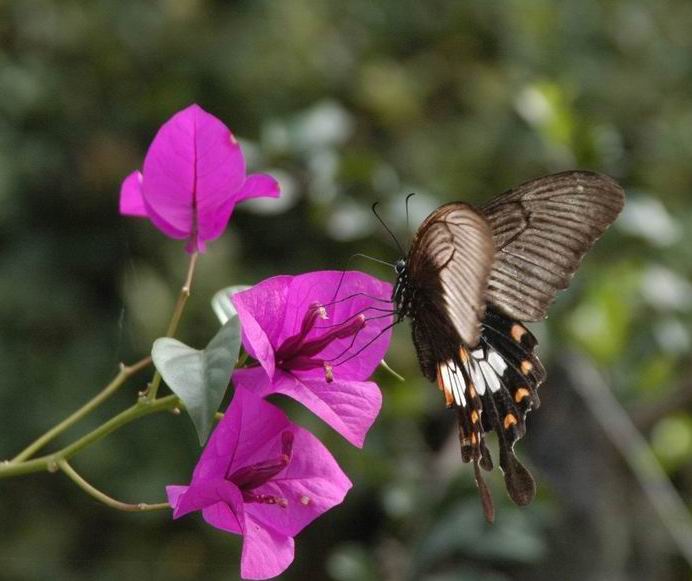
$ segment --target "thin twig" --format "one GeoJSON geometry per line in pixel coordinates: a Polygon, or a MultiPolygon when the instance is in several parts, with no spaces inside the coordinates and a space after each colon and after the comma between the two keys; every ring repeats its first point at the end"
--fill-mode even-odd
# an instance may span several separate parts
{"type": "MultiPolygon", "coordinates": [[[[181,288],[165,337],[174,337],[186,303],[190,295],[192,281],[198,256],[196,252],[191,255],[185,282],[181,288]]],[[[161,376],[157,369],[149,385],[145,398],[149,401],[154,401],[160,386],[161,376]]]]}
{"type": "Polygon", "coordinates": [[[62,459],[57,461],[58,466],[74,483],[88,494],[100,502],[112,508],[123,511],[130,512],[143,512],[170,509],[168,502],[151,504],[143,503],[131,504],[116,500],[99,490],[88,482],[80,475],[75,470],[66,460],[62,459]]]}
{"type": "Polygon", "coordinates": [[[609,387],[591,363],[583,357],[573,354],[568,357],[571,361],[567,367],[570,377],[594,416],[627,463],[684,558],[692,567],[692,518],[687,507],[656,458],[646,440],[638,430],[622,406],[613,395],[609,387]]]}
{"type": "Polygon", "coordinates": [[[147,357],[130,366],[126,366],[121,363],[119,372],[111,382],[97,395],[65,419],[49,430],[24,449],[12,459],[12,462],[20,462],[29,458],[48,443],[95,409],[102,403],[116,392],[126,381],[130,377],[151,363],[151,358],[147,357]]]}
{"type": "Polygon", "coordinates": [[[60,461],[69,459],[81,450],[123,426],[140,417],[163,411],[170,411],[181,406],[179,398],[173,394],[150,402],[140,400],[134,405],[115,416],[91,432],[83,436],[71,444],[54,453],[36,458],[18,462],[12,461],[0,462],[0,479],[32,473],[44,471],[54,472],[58,470],[60,461]]]}

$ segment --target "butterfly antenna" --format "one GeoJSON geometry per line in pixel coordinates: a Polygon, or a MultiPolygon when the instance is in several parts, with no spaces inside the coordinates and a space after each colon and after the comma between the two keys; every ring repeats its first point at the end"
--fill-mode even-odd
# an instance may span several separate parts
{"type": "Polygon", "coordinates": [[[355,253],[357,254],[353,254],[350,258],[349,261],[354,258],[358,257],[367,259],[383,265],[390,266],[388,267],[394,268],[395,264],[364,254],[360,253],[355,253]]]}
{"type": "Polygon", "coordinates": [[[409,194],[408,194],[405,200],[406,221],[407,229],[407,233],[411,232],[410,231],[409,212],[409,200],[416,195],[414,194],[416,193],[411,193],[409,194]]]}
{"type": "Polygon", "coordinates": [[[378,202],[374,202],[371,208],[373,213],[378,220],[389,234],[394,241],[400,252],[402,256],[406,254],[405,253],[401,245],[396,237],[390,229],[377,212],[376,209],[378,202]]]}

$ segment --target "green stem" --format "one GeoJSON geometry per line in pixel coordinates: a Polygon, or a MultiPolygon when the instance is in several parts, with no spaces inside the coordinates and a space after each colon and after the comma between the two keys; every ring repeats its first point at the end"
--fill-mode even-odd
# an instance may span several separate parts
{"type": "Polygon", "coordinates": [[[151,358],[147,357],[129,367],[121,363],[119,372],[111,382],[97,395],[65,419],[38,438],[13,458],[12,462],[21,462],[31,457],[39,450],[52,440],[91,412],[112,395],[125,383],[127,379],[151,363],[151,358]]]}
{"type": "Polygon", "coordinates": [[[143,503],[132,504],[122,502],[112,498],[96,488],[88,482],[78,473],[74,469],[66,460],[62,459],[57,461],[58,467],[78,486],[95,499],[112,508],[123,511],[132,512],[142,512],[169,509],[170,505],[167,502],[151,504],[143,503]]]}
{"type": "Polygon", "coordinates": [[[141,417],[163,411],[169,411],[180,408],[181,403],[178,397],[173,394],[150,402],[144,398],[134,405],[113,417],[108,421],[69,445],[54,453],[30,460],[22,461],[6,461],[0,463],[0,479],[15,476],[43,471],[56,472],[60,467],[59,462],[70,458],[79,451],[125,425],[141,417]]]}
{"type": "MultiPolygon", "coordinates": [[[[185,282],[181,288],[165,337],[174,337],[186,303],[190,295],[190,291],[193,277],[198,256],[196,252],[191,255],[185,282]]],[[[161,376],[157,369],[154,375],[147,391],[145,398],[150,402],[155,400],[161,381],[161,376]]]]}
{"type": "Polygon", "coordinates": [[[241,351],[240,355],[236,364],[236,368],[242,368],[245,364],[249,358],[249,354],[241,347],[241,351]]]}

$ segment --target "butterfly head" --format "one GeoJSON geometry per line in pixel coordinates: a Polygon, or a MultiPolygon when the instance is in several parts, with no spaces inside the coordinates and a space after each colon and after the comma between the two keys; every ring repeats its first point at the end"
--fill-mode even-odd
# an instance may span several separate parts
{"type": "Polygon", "coordinates": [[[401,277],[406,271],[406,263],[405,259],[401,258],[394,264],[394,268],[397,275],[397,277],[401,277]]]}

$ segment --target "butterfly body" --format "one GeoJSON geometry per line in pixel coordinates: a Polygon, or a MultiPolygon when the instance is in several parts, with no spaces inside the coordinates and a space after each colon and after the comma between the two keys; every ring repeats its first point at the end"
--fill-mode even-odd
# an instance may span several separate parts
{"type": "Polygon", "coordinates": [[[423,375],[441,389],[446,406],[457,409],[462,460],[473,464],[487,520],[493,520],[492,499],[479,469],[492,470],[493,462],[483,436],[492,429],[498,435],[500,463],[510,497],[519,505],[529,504],[535,495],[534,479],[514,455],[513,444],[526,433],[525,415],[540,405],[537,389],[545,378],[545,371],[535,352],[537,341],[523,323],[542,319],[558,291],[567,287],[584,254],[617,216],[624,203],[624,191],[609,177],[589,172],[572,171],[539,178],[500,195],[479,210],[462,202],[446,204],[434,211],[418,229],[406,259],[396,263],[397,278],[392,297],[399,320],[410,318],[414,345],[423,375]]]}

